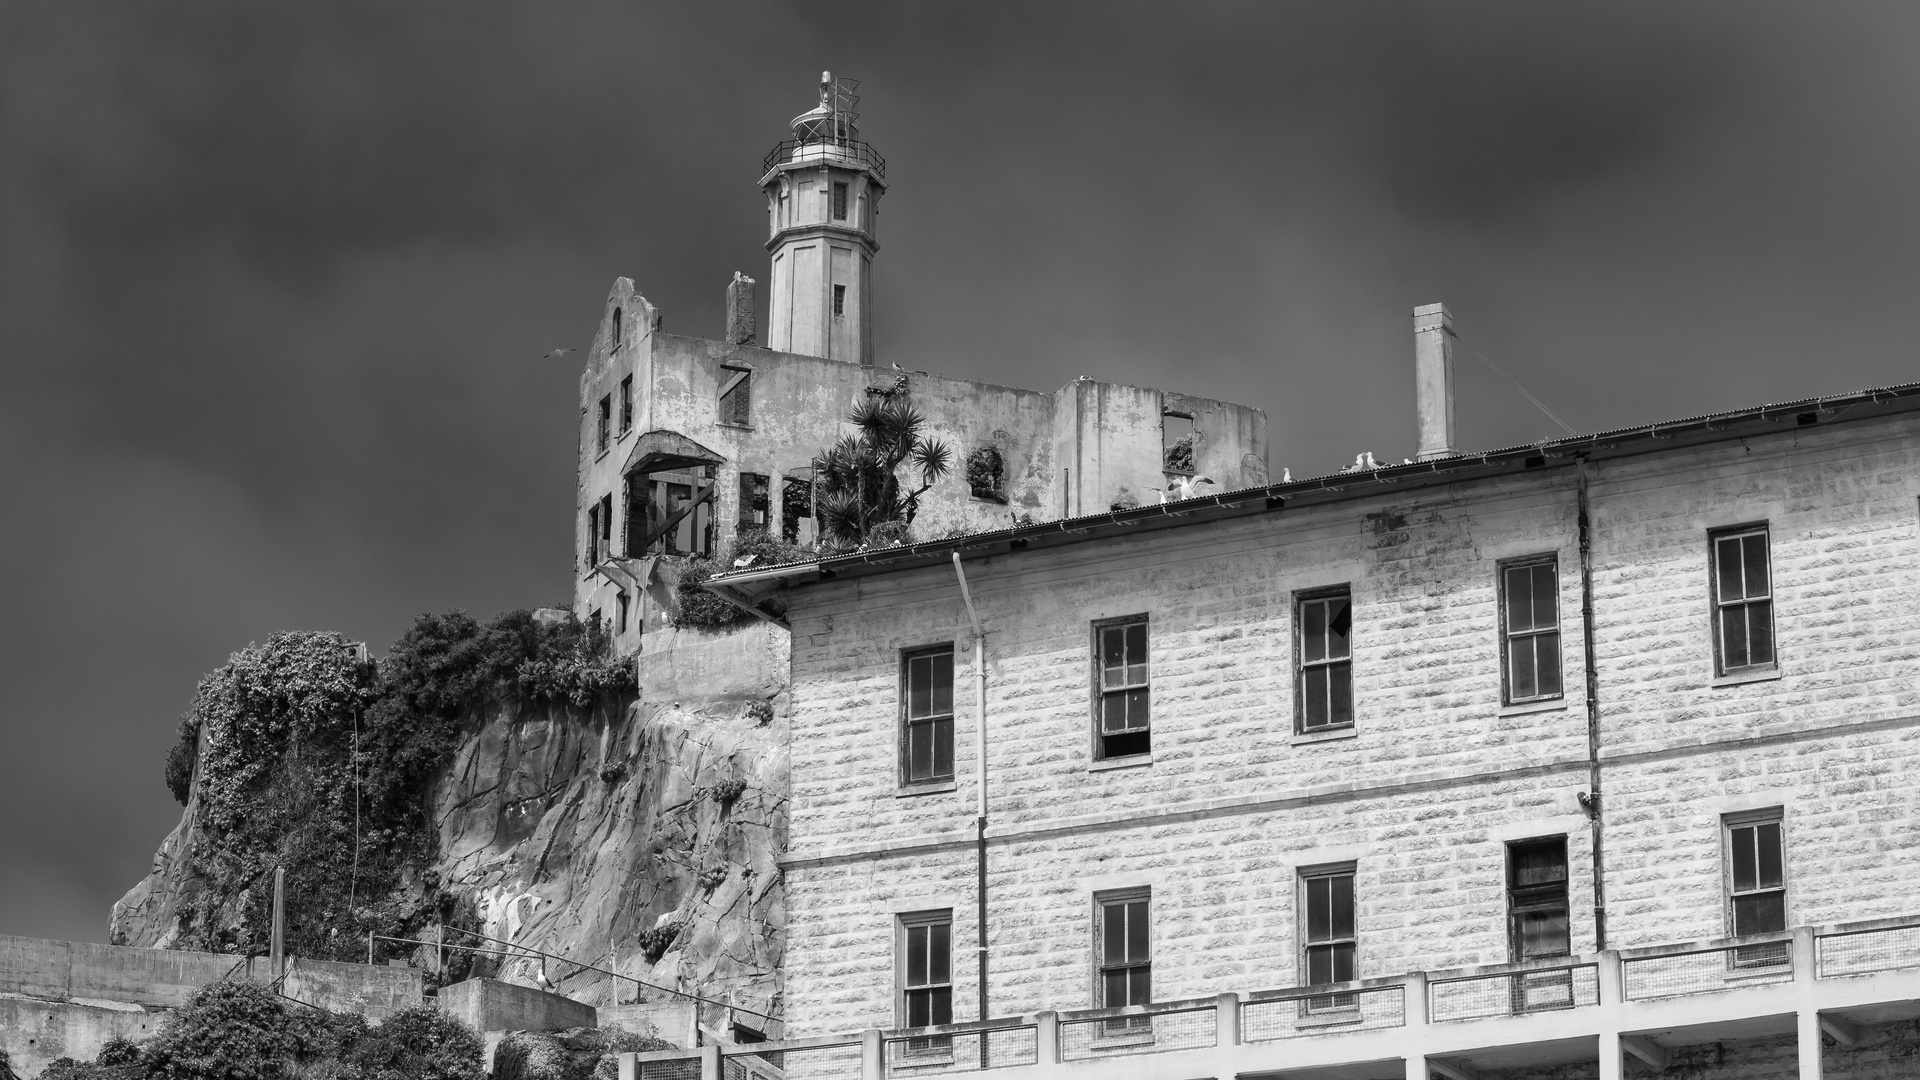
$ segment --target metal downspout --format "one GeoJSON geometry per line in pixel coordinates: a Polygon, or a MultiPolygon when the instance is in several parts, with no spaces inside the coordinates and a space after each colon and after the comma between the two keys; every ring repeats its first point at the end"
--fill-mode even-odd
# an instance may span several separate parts
{"type": "MultiPolygon", "coordinates": [[[[972,628],[974,653],[973,662],[976,678],[976,709],[975,742],[976,777],[977,935],[978,985],[977,990],[978,1020],[988,1019],[987,868],[986,828],[987,824],[986,768],[986,702],[987,676],[984,661],[984,635],[971,599],[959,552],[955,551],[951,555],[959,586],[972,628]]],[[[982,1052],[984,1058],[986,1041],[982,1038],[982,1052]]]]}
{"type": "Polygon", "coordinates": [[[1589,790],[1581,800],[1590,820],[1593,867],[1593,912],[1597,950],[1607,949],[1600,749],[1600,734],[1591,551],[1592,537],[1587,459],[1577,455],[1578,533],[1582,611],[1584,668],[1589,766],[1589,790]]]}

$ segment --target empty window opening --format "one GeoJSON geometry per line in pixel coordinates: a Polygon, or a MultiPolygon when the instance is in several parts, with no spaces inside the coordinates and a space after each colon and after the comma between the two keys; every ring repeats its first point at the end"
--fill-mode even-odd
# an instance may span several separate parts
{"type": "MultiPolygon", "coordinates": [[[[1510,960],[1518,962],[1571,956],[1567,843],[1564,836],[1510,842],[1507,852],[1507,887],[1509,920],[1510,960]]],[[[1571,976],[1565,969],[1516,975],[1509,988],[1515,1013],[1572,1008],[1575,1004],[1571,976]]]]}
{"type": "Polygon", "coordinates": [[[846,220],[848,204],[848,184],[844,182],[835,182],[832,186],[831,198],[832,202],[832,216],[834,220],[846,220]]]}
{"type": "Polygon", "coordinates": [[[1761,525],[1728,530],[1712,537],[1713,584],[1715,611],[1715,649],[1719,675],[1772,667],[1775,661],[1771,592],[1768,527],[1761,525]]]}
{"type": "Polygon", "coordinates": [[[599,530],[596,551],[597,556],[596,564],[612,556],[611,540],[612,536],[613,509],[612,496],[609,494],[601,498],[599,505],[599,530]]]}
{"type": "Polygon", "coordinates": [[[949,782],[954,778],[953,647],[949,644],[908,654],[903,659],[901,762],[903,784],[949,782]]]}
{"type": "Polygon", "coordinates": [[[599,539],[601,526],[601,514],[600,505],[597,501],[589,510],[587,517],[587,529],[586,544],[583,552],[584,572],[590,574],[600,563],[599,539]]]}
{"type": "Polygon", "coordinates": [[[622,379],[620,386],[619,427],[620,434],[624,435],[632,429],[633,421],[633,376],[629,375],[622,379]]]}
{"type": "Polygon", "coordinates": [[[636,473],[628,475],[623,500],[626,507],[625,553],[629,557],[678,554],[709,556],[714,544],[713,500],[717,489],[711,465],[692,471],[665,470],[651,473],[636,473]]]}
{"type": "MultiPolygon", "coordinates": [[[[1347,868],[1302,874],[1302,906],[1304,913],[1303,969],[1307,986],[1351,981],[1356,978],[1357,941],[1353,868],[1347,868]]],[[[1308,999],[1308,1009],[1317,1010],[1353,1007],[1353,994],[1332,994],[1308,999]]]]}
{"type": "Polygon", "coordinates": [[[616,633],[624,633],[628,630],[629,612],[629,596],[625,590],[619,590],[616,599],[616,633]]]}
{"type": "Polygon", "coordinates": [[[1194,423],[1191,414],[1169,410],[1162,413],[1163,470],[1167,472],[1189,474],[1195,473],[1194,423]]]}
{"type": "Polygon", "coordinates": [[[834,316],[843,316],[845,312],[845,306],[846,286],[837,284],[833,286],[833,297],[832,308],[834,316]]]}
{"type": "Polygon", "coordinates": [[[813,489],[811,480],[806,478],[788,477],[783,480],[781,496],[782,538],[787,543],[810,547],[814,544],[816,537],[815,523],[813,511],[813,489]]]}
{"type": "MultiPolygon", "coordinates": [[[[1096,1008],[1115,1008],[1152,1003],[1152,949],[1150,892],[1144,889],[1099,894],[1096,898],[1096,961],[1097,967],[1096,1008]]],[[[1111,1019],[1105,1025],[1107,1035],[1151,1030],[1151,1017],[1136,1016],[1111,1019]]]]}
{"type": "Polygon", "coordinates": [[[744,368],[723,366],[718,403],[718,415],[720,423],[744,427],[751,424],[751,394],[752,370],[744,368]]]}
{"type": "Polygon", "coordinates": [[[621,308],[617,307],[612,312],[612,342],[616,348],[622,343],[623,327],[623,313],[621,308]]]}
{"type": "Polygon", "coordinates": [[[605,453],[610,444],[612,418],[611,395],[601,397],[598,404],[597,421],[597,453],[605,453]]]}
{"type": "MultiPolygon", "coordinates": [[[[1733,936],[1780,933],[1786,931],[1786,895],[1782,822],[1779,809],[1727,818],[1725,825],[1728,875],[1728,925],[1733,936]]],[[[1739,966],[1763,966],[1787,963],[1787,942],[1736,949],[1732,962],[1739,966]]]]}
{"type": "Polygon", "coordinates": [[[1500,574],[1505,702],[1509,704],[1559,698],[1563,695],[1560,622],[1558,602],[1557,557],[1545,556],[1503,565],[1500,574]]]}
{"type": "Polygon", "coordinates": [[[1297,685],[1299,702],[1298,719],[1301,733],[1351,726],[1354,721],[1350,651],[1351,607],[1349,591],[1343,586],[1338,591],[1306,596],[1298,601],[1297,617],[1300,645],[1297,685]]]}
{"type": "MultiPolygon", "coordinates": [[[[911,1028],[953,1023],[952,1000],[952,917],[949,909],[900,916],[900,994],[898,1012],[902,1026],[911,1028]]],[[[951,1046],[950,1036],[910,1039],[903,1047],[909,1055],[949,1053],[951,1046]]]]}
{"type": "Polygon", "coordinates": [[[1148,623],[1144,615],[1095,626],[1097,725],[1097,758],[1105,759],[1150,753],[1150,678],[1148,652],[1148,623]]]}
{"type": "Polygon", "coordinates": [[[770,484],[768,476],[742,472],[739,476],[737,531],[742,534],[750,530],[766,531],[769,523],[770,484]]]}

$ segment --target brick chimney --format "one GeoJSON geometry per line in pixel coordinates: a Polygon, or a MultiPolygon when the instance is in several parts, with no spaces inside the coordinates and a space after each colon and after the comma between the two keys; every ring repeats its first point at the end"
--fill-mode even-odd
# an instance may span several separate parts
{"type": "Polygon", "coordinates": [[[726,293],[726,316],[725,343],[736,345],[755,343],[757,336],[757,325],[755,295],[755,280],[736,271],[726,293]]]}
{"type": "Polygon", "coordinates": [[[1457,453],[1454,437],[1454,402],[1451,317],[1443,303],[1415,307],[1413,312],[1415,347],[1416,405],[1418,443],[1416,460],[1424,461],[1457,453]]]}

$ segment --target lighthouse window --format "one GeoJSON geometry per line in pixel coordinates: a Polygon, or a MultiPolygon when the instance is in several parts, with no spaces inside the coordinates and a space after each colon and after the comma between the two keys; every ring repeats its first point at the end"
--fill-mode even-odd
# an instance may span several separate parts
{"type": "Polygon", "coordinates": [[[848,184],[844,182],[835,182],[832,186],[832,215],[834,220],[846,220],[848,203],[848,184]]]}
{"type": "Polygon", "coordinates": [[[844,315],[846,285],[834,285],[833,290],[833,315],[838,316],[844,315]]]}

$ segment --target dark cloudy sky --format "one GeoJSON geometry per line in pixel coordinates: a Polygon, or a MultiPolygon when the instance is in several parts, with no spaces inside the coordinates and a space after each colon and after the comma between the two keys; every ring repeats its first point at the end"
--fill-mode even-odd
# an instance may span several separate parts
{"type": "MultiPolygon", "coordinates": [[[[1444,299],[1463,335],[1582,431],[1920,377],[1914,325],[1920,278],[1920,6],[1624,3],[964,4],[0,3],[0,846],[0,933],[103,941],[110,903],[138,879],[178,812],[161,783],[161,758],[198,675],[276,629],[333,628],[383,646],[420,610],[498,611],[567,597],[577,359],[540,356],[586,342],[612,278],[631,275],[676,332],[715,336],[731,271],[766,277],[757,165],[827,69],[863,79],[865,132],[890,161],[877,289],[880,362],[1047,389],[1083,373],[1248,402],[1269,411],[1273,470],[1327,472],[1365,449],[1396,460],[1411,451],[1410,308],[1444,299]]],[[[1553,424],[1463,352],[1460,421],[1469,447],[1507,446],[1553,433],[1553,424]]]]}

